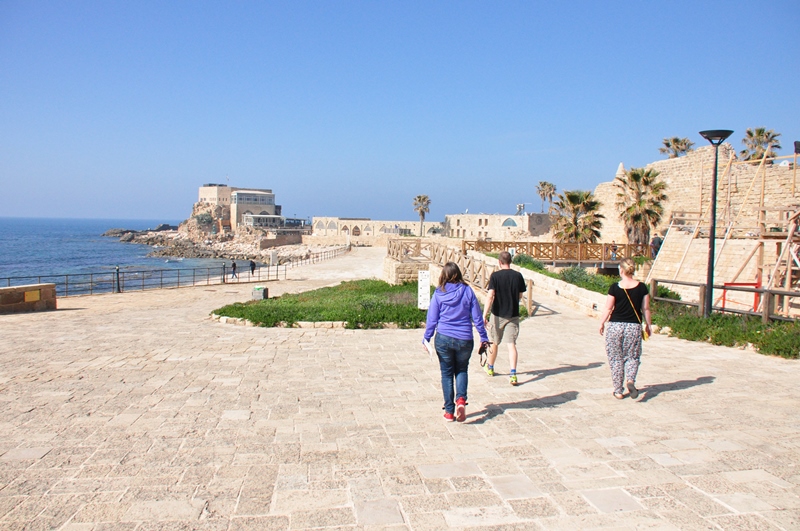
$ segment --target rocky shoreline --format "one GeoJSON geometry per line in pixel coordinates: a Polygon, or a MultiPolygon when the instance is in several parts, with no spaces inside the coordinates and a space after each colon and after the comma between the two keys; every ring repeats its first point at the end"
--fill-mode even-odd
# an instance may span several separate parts
{"type": "Polygon", "coordinates": [[[221,235],[208,235],[203,241],[198,241],[189,234],[169,225],[161,225],[154,230],[138,231],[119,228],[107,230],[102,236],[119,238],[121,242],[147,245],[154,248],[147,256],[174,258],[197,258],[239,260],[253,260],[260,263],[271,264],[274,252],[279,265],[296,259],[307,258],[313,254],[331,250],[337,246],[325,246],[301,244],[287,245],[259,249],[256,240],[235,239],[231,234],[221,235]]]}

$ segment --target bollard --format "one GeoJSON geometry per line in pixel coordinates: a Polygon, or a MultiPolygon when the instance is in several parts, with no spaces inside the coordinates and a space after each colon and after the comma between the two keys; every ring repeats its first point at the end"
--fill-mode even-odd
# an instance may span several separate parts
{"type": "Polygon", "coordinates": [[[224,261],[222,264],[222,282],[223,284],[226,283],[226,264],[224,261]]]}

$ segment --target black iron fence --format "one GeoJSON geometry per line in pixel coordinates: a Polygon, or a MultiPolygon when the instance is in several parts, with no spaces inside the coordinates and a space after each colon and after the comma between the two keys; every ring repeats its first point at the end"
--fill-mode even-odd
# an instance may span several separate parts
{"type": "Polygon", "coordinates": [[[8,287],[32,284],[51,283],[55,284],[57,297],[138,291],[220,284],[230,284],[273,281],[286,278],[287,270],[299,266],[316,263],[338,257],[351,249],[347,246],[288,260],[279,265],[257,267],[252,271],[246,263],[241,264],[234,273],[227,262],[217,267],[182,269],[130,269],[117,267],[113,270],[101,272],[51,275],[21,276],[0,278],[0,287],[8,287]]]}
{"type": "Polygon", "coordinates": [[[8,277],[0,279],[0,286],[13,286],[44,283],[55,283],[57,297],[138,291],[230,283],[238,283],[272,281],[285,278],[288,265],[258,267],[252,274],[249,268],[238,270],[235,277],[228,266],[185,269],[144,269],[132,270],[116,268],[114,271],[71,274],[8,277]]]}

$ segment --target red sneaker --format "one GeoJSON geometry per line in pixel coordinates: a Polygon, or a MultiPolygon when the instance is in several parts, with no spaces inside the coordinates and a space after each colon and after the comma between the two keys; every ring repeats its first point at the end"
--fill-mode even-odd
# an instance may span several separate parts
{"type": "Polygon", "coordinates": [[[452,413],[446,412],[445,412],[443,416],[444,420],[447,422],[453,422],[454,420],[454,416],[452,413]]]}
{"type": "Polygon", "coordinates": [[[466,403],[465,398],[461,397],[456,400],[456,412],[455,417],[458,422],[462,422],[466,419],[465,407],[466,403]]]}

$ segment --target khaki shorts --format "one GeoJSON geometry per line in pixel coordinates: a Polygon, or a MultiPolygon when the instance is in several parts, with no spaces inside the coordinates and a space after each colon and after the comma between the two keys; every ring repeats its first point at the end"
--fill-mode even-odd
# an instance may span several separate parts
{"type": "Polygon", "coordinates": [[[515,344],[519,333],[519,317],[509,318],[498,317],[491,313],[489,321],[488,334],[491,341],[498,345],[505,341],[506,344],[515,344]]]}

